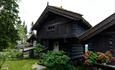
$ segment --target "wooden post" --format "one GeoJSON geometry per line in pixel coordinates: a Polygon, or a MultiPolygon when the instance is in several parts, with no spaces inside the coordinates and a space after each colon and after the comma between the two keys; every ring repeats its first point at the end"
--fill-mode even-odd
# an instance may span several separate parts
{"type": "Polygon", "coordinates": [[[29,56],[30,58],[34,58],[34,50],[32,49],[30,50],[29,51],[29,56]]]}

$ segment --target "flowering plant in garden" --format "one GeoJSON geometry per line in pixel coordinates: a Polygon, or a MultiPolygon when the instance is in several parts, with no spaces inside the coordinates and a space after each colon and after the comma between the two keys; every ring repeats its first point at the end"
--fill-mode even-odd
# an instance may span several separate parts
{"type": "Polygon", "coordinates": [[[102,63],[100,64],[111,62],[112,56],[112,52],[110,51],[104,52],[106,53],[99,52],[87,51],[89,52],[85,52],[84,56],[85,62],[84,60],[84,64],[89,64],[98,63],[102,63]]]}

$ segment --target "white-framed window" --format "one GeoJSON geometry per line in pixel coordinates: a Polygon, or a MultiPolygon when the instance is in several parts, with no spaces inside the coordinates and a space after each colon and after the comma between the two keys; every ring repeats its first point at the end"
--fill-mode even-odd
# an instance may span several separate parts
{"type": "Polygon", "coordinates": [[[85,44],[85,52],[89,51],[88,50],[88,44],[85,44]]]}

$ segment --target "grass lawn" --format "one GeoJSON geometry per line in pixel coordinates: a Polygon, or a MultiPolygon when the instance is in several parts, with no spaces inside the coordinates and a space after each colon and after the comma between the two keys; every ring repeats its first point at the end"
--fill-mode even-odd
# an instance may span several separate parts
{"type": "Polygon", "coordinates": [[[6,61],[4,65],[2,65],[6,67],[6,65],[9,69],[10,70],[33,70],[31,68],[33,64],[37,62],[39,60],[33,59],[24,59],[22,60],[9,61],[6,61]]]}

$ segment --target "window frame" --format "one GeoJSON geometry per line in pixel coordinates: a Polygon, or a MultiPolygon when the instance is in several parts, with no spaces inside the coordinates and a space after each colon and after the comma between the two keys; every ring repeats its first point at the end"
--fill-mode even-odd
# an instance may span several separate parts
{"type": "Polygon", "coordinates": [[[48,24],[47,31],[52,31],[56,30],[56,25],[49,25],[48,24]]]}

